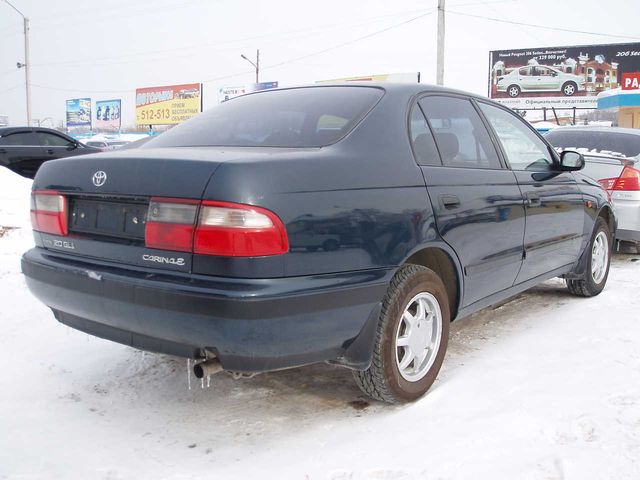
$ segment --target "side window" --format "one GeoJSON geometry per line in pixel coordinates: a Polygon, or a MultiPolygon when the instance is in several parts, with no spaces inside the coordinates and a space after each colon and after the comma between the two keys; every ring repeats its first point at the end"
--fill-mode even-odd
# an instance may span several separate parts
{"type": "Polygon", "coordinates": [[[0,145],[28,146],[39,146],[39,142],[34,134],[30,132],[21,132],[19,133],[14,133],[0,138],[0,145]]]}
{"type": "Polygon", "coordinates": [[[498,107],[480,102],[481,109],[496,132],[512,169],[517,170],[547,171],[554,163],[546,144],[516,115],[498,107]]]}
{"type": "Polygon", "coordinates": [[[455,167],[500,169],[502,167],[494,145],[479,115],[469,100],[460,98],[441,96],[429,96],[420,100],[419,102],[433,130],[436,142],[444,165],[455,167]]]}
{"type": "Polygon", "coordinates": [[[528,76],[529,74],[529,69],[528,67],[524,67],[519,69],[519,75],[524,76],[528,76]]]}
{"type": "Polygon", "coordinates": [[[418,105],[414,105],[410,119],[410,129],[411,141],[417,162],[421,165],[428,165],[441,166],[442,163],[431,132],[425,118],[418,105]]]}
{"type": "Polygon", "coordinates": [[[74,145],[69,140],[61,136],[45,132],[36,132],[36,134],[40,140],[40,144],[46,146],[53,146],[68,147],[74,145]]]}

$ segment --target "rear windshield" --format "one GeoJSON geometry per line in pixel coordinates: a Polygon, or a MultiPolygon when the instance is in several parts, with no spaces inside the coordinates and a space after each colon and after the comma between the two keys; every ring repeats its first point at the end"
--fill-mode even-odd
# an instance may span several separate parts
{"type": "Polygon", "coordinates": [[[545,134],[545,138],[555,147],[564,148],[584,148],[601,152],[615,152],[620,153],[628,157],[633,157],[640,154],[640,135],[613,132],[591,131],[579,130],[573,131],[568,130],[564,131],[551,131],[545,134]]]}
{"type": "Polygon", "coordinates": [[[268,91],[234,98],[215,107],[149,141],[143,148],[194,146],[209,146],[320,147],[334,143],[346,135],[382,97],[383,90],[370,87],[331,87],[327,86],[268,91]]]}

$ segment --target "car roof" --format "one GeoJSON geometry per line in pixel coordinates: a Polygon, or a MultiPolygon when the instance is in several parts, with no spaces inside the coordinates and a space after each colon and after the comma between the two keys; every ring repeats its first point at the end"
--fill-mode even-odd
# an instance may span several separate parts
{"type": "Polygon", "coordinates": [[[338,87],[364,87],[381,89],[393,95],[403,95],[411,96],[423,93],[441,93],[467,96],[486,101],[491,101],[488,97],[464,91],[425,83],[408,83],[386,82],[370,82],[366,81],[360,82],[348,82],[332,82],[302,85],[273,89],[269,89],[248,93],[242,96],[260,94],[269,92],[305,88],[338,87]]]}
{"type": "Polygon", "coordinates": [[[564,126],[553,129],[553,132],[581,131],[597,132],[630,134],[635,135],[640,135],[640,129],[627,128],[619,127],[610,127],[598,125],[579,125],[575,126],[564,126]]]}
{"type": "Polygon", "coordinates": [[[42,132],[58,134],[66,135],[66,134],[57,130],[44,127],[37,127],[19,126],[14,127],[4,127],[0,128],[0,136],[5,136],[13,133],[26,132],[42,132]]]}

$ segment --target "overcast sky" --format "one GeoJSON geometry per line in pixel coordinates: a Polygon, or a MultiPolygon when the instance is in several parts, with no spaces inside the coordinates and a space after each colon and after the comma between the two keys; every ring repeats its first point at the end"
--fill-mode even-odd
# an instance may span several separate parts
{"type": "MultiPolygon", "coordinates": [[[[134,125],[134,100],[136,87],[203,82],[205,109],[217,102],[217,91],[222,86],[244,85],[254,82],[252,67],[239,57],[242,52],[252,58],[257,48],[261,49],[262,81],[279,81],[281,86],[356,75],[420,71],[423,83],[435,83],[437,0],[324,0],[320,3],[301,0],[242,1],[222,0],[10,0],[31,20],[32,106],[34,120],[52,116],[56,125],[65,117],[65,98],[91,97],[93,101],[120,97],[123,102],[123,125],[134,125]]],[[[489,51],[497,49],[630,42],[634,36],[640,42],[640,1],[622,0],[447,0],[445,85],[486,95],[489,51]],[[514,25],[460,15],[461,13],[567,29],[621,35],[617,37],[557,31],[514,25]]],[[[22,17],[0,0],[0,115],[8,115],[12,125],[26,123],[24,72],[16,69],[16,62],[24,60],[22,17]]]]}

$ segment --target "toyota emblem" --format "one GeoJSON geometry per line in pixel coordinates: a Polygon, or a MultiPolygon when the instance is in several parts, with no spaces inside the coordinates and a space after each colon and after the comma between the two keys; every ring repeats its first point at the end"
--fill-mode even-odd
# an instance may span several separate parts
{"type": "Polygon", "coordinates": [[[107,176],[106,172],[102,171],[99,171],[95,172],[92,178],[93,183],[96,187],[100,187],[105,184],[106,180],[107,180],[107,176]]]}

